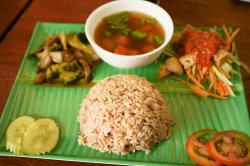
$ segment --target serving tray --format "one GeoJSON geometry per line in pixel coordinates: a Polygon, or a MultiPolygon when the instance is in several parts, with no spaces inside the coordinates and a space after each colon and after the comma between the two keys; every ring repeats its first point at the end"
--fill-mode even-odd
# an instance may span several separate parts
{"type": "MultiPolygon", "coordinates": [[[[54,119],[58,124],[60,128],[60,139],[55,149],[48,154],[35,156],[27,155],[21,157],[87,162],[138,165],[195,165],[195,163],[188,157],[185,146],[186,141],[188,136],[195,131],[206,128],[215,129],[219,131],[232,129],[244,132],[250,136],[250,128],[249,117],[243,88],[242,79],[238,76],[233,76],[232,80],[235,85],[237,90],[236,97],[232,97],[226,100],[210,98],[203,98],[193,94],[186,86],[170,78],[158,80],[155,79],[158,73],[162,60],[160,59],[147,66],[135,69],[121,69],[115,68],[102,61],[93,72],[93,83],[108,76],[120,73],[135,74],[146,77],[148,81],[153,82],[160,90],[169,104],[169,110],[175,119],[177,124],[173,127],[173,132],[170,139],[159,144],[148,154],[139,151],[130,155],[119,156],[115,154],[105,153],[101,153],[90,148],[78,145],[77,140],[79,129],[79,124],[77,121],[77,116],[80,109],[80,104],[88,92],[90,87],[86,86],[54,86],[34,85],[33,81],[36,75],[37,60],[28,56],[29,53],[35,50],[42,45],[43,41],[46,36],[63,32],[84,32],[84,24],[75,24],[47,23],[39,22],[36,26],[27,50],[25,54],[14,84],[10,94],[0,121],[0,155],[5,156],[17,156],[5,149],[5,133],[8,126],[11,121],[21,115],[30,115],[37,118],[44,117],[49,117],[54,119]]],[[[236,65],[233,67],[240,73],[240,68],[236,65]]],[[[180,27],[176,27],[175,31],[180,30],[180,27]]],[[[218,33],[223,33],[220,29],[218,33]]]]}

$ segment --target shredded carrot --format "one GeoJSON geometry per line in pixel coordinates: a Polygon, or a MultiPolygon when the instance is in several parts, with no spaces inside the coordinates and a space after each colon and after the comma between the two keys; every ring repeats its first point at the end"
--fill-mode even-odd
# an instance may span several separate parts
{"type": "Polygon", "coordinates": [[[226,99],[226,97],[220,96],[213,93],[208,92],[205,90],[198,87],[197,85],[188,83],[188,82],[176,77],[172,77],[172,78],[177,80],[185,84],[186,85],[196,94],[203,97],[208,97],[210,96],[221,99],[226,99]]]}
{"type": "Polygon", "coordinates": [[[225,96],[224,90],[221,84],[217,84],[218,94],[219,92],[220,96],[225,96]]]}
{"type": "Polygon", "coordinates": [[[231,47],[231,52],[233,55],[235,48],[235,44],[236,43],[232,42],[231,47]]]}
{"type": "Polygon", "coordinates": [[[228,99],[226,97],[217,95],[218,94],[210,93],[210,96],[220,99],[228,99]]]}
{"type": "Polygon", "coordinates": [[[230,93],[227,87],[223,81],[221,79],[220,81],[220,85],[222,86],[225,97],[226,96],[230,95],[230,93]]]}
{"type": "Polygon", "coordinates": [[[209,95],[206,91],[200,88],[196,85],[194,84],[195,85],[188,83],[188,82],[176,77],[172,77],[175,79],[185,84],[186,85],[196,94],[203,97],[208,97],[209,95]]]}
{"type": "Polygon", "coordinates": [[[164,65],[160,67],[160,71],[157,77],[157,79],[159,79],[169,74],[170,72],[168,70],[166,65],[164,65]]]}
{"type": "Polygon", "coordinates": [[[230,35],[230,34],[227,29],[225,25],[222,26],[222,27],[225,33],[227,41],[229,39],[230,35]]]}
{"type": "Polygon", "coordinates": [[[191,68],[187,68],[189,69],[186,69],[186,72],[189,78],[199,87],[204,89],[203,85],[197,80],[195,79],[191,73],[191,68]]]}
{"type": "Polygon", "coordinates": [[[192,76],[194,76],[194,78],[197,78],[197,80],[198,82],[201,82],[202,79],[202,77],[200,72],[200,65],[197,64],[196,66],[196,74],[192,76]],[[196,77],[195,77],[196,76],[196,77]]]}
{"type": "Polygon", "coordinates": [[[231,47],[231,52],[233,53],[235,45],[234,47],[234,45],[233,40],[240,30],[240,28],[236,29],[226,41],[226,45],[229,45],[229,48],[228,51],[231,47]]]}
{"type": "MultiPolygon", "coordinates": [[[[225,26],[226,25],[221,26],[223,27],[224,32],[226,36],[226,41],[228,41],[230,37],[230,34],[225,26]]],[[[226,42],[225,48],[227,49],[225,50],[229,50],[230,48],[230,43],[226,42]]]]}
{"type": "Polygon", "coordinates": [[[235,30],[232,34],[227,40],[226,42],[229,43],[231,43],[240,30],[240,28],[239,28],[235,30]]]}
{"type": "Polygon", "coordinates": [[[197,81],[200,82],[201,82],[201,78],[202,80],[200,73],[198,73],[197,76],[197,81]]]}
{"type": "MultiPolygon", "coordinates": [[[[201,69],[200,65],[197,65],[198,69],[197,67],[199,78],[200,76],[200,80],[204,79],[203,74],[201,70],[201,69]]],[[[199,82],[200,82],[200,81],[199,80],[199,82]]]]}
{"type": "Polygon", "coordinates": [[[217,90],[217,81],[214,73],[211,67],[209,71],[209,72],[212,84],[213,84],[214,91],[216,92],[217,90]]]}
{"type": "Polygon", "coordinates": [[[201,71],[202,71],[203,76],[207,77],[206,76],[208,77],[209,73],[208,72],[209,67],[203,67],[201,71]]]}
{"type": "MultiPolygon", "coordinates": [[[[239,28],[234,31],[230,28],[227,28],[224,24],[222,27],[225,34],[224,41],[224,45],[220,48],[229,53],[221,57],[225,59],[223,59],[219,62],[223,62],[217,66],[216,59],[210,58],[210,62],[208,67],[199,65],[199,63],[195,63],[190,67],[186,69],[186,66],[185,68],[188,79],[186,80],[182,80],[176,77],[175,79],[180,81],[185,84],[195,93],[200,96],[206,97],[211,96],[216,98],[225,99],[229,96],[234,96],[234,93],[232,89],[233,84],[230,80],[232,74],[234,70],[232,68],[232,63],[240,63],[236,57],[232,55],[235,51],[235,44],[233,41],[236,36],[239,32],[241,28],[239,28]],[[202,82],[209,83],[208,87],[207,89],[207,85],[202,82]]],[[[158,78],[164,77],[170,73],[163,65],[159,73],[158,78]]],[[[216,32],[216,27],[210,30],[216,32]]],[[[190,28],[192,26],[186,26],[186,28],[190,28]]]]}

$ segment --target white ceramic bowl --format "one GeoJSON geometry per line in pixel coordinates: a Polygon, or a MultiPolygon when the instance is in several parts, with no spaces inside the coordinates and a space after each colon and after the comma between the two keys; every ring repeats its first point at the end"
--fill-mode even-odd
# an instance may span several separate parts
{"type": "Polygon", "coordinates": [[[151,63],[157,59],[161,54],[170,40],[173,34],[173,28],[174,30],[173,22],[171,18],[167,12],[159,6],[150,2],[142,0],[131,0],[123,1],[112,1],[101,6],[94,10],[89,16],[86,21],[85,30],[86,35],[91,45],[98,56],[107,63],[113,66],[120,68],[134,68],[144,66],[151,63]],[[163,27],[165,31],[165,40],[163,44],[159,47],[147,53],[134,56],[129,56],[119,55],[105,50],[95,43],[94,38],[94,34],[96,27],[101,21],[105,17],[117,13],[121,12],[124,11],[128,11],[144,13],[153,17],[157,19],[163,27]]]}

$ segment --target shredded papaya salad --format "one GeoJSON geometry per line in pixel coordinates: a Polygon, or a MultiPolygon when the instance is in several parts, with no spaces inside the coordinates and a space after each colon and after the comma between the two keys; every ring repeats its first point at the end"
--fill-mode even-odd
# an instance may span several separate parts
{"type": "Polygon", "coordinates": [[[165,52],[167,55],[171,55],[160,68],[160,71],[158,77],[159,78],[165,77],[171,73],[183,74],[184,72],[187,76],[189,80],[185,80],[178,77],[173,76],[173,78],[185,84],[196,94],[200,96],[207,97],[209,96],[222,99],[225,99],[231,96],[235,96],[234,90],[233,86],[235,86],[231,80],[232,74],[238,74],[233,68],[233,63],[240,64],[244,64],[239,61],[238,57],[234,55],[235,49],[235,45],[233,41],[240,29],[237,29],[234,31],[223,26],[223,29],[225,33],[224,39],[220,34],[216,32],[216,28],[213,28],[207,31],[202,30],[193,28],[192,26],[188,25],[182,31],[175,34],[173,41],[174,52],[166,48],[165,52]]]}

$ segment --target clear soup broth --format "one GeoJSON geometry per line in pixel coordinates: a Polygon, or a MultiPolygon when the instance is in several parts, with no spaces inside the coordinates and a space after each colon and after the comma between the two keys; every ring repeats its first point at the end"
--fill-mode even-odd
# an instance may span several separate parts
{"type": "Polygon", "coordinates": [[[138,55],[146,53],[151,51],[159,47],[164,41],[165,32],[162,26],[156,19],[148,15],[141,13],[135,12],[131,12],[123,11],[125,12],[120,12],[103,18],[101,22],[98,25],[95,31],[94,35],[94,39],[96,43],[104,49],[111,52],[122,55],[138,55]]]}

